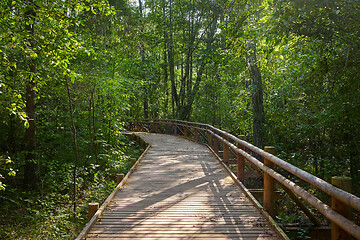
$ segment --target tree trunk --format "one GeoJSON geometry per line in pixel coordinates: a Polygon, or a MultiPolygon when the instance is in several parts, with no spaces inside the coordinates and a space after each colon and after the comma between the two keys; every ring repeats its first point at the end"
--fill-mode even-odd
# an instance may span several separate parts
{"type": "Polygon", "coordinates": [[[71,125],[73,136],[73,140],[75,157],[73,173],[73,210],[75,214],[76,212],[76,186],[77,168],[79,160],[78,152],[77,137],[76,129],[74,120],[73,109],[70,91],[67,77],[65,80],[66,82],[66,86],[68,98],[69,109],[71,120],[71,125]]]}
{"type": "Polygon", "coordinates": [[[168,61],[170,77],[171,85],[172,100],[173,114],[174,119],[176,116],[175,112],[175,108],[178,104],[178,98],[176,86],[175,77],[175,68],[174,57],[173,40],[172,21],[172,4],[170,0],[169,21],[169,28],[168,47],[168,61]]]}
{"type": "MultiPolygon", "coordinates": [[[[26,151],[25,160],[24,179],[23,186],[27,188],[34,187],[37,181],[36,171],[37,167],[36,158],[36,130],[35,126],[36,122],[36,89],[35,91],[36,85],[35,79],[36,67],[34,61],[29,59],[29,71],[30,69],[29,78],[26,87],[26,106],[27,120],[29,125],[25,133],[26,151]]],[[[28,0],[29,10],[25,14],[26,22],[34,22],[36,15],[34,8],[35,8],[33,0],[28,0]]],[[[29,35],[28,40],[30,48],[34,48],[34,37],[35,33],[34,28],[34,24],[28,23],[25,28],[29,35]]]]}
{"type": "Polygon", "coordinates": [[[98,146],[96,134],[95,114],[95,100],[94,96],[95,92],[95,87],[94,85],[94,90],[92,92],[92,123],[93,137],[92,139],[94,154],[96,164],[98,164],[98,146]]]}
{"type": "Polygon", "coordinates": [[[246,43],[246,59],[251,79],[252,87],[252,94],[253,116],[253,144],[258,147],[263,148],[263,126],[265,122],[264,110],[263,101],[263,92],[261,74],[257,64],[256,51],[256,46],[253,40],[248,40],[246,43]]]}
{"type": "Polygon", "coordinates": [[[148,102],[148,89],[145,85],[144,88],[143,105],[144,117],[146,119],[150,118],[149,117],[148,102]]]}
{"type": "Polygon", "coordinates": [[[141,16],[143,15],[142,12],[143,14],[142,1],[143,0],[138,0],[139,5],[139,9],[141,16]]]}
{"type": "Polygon", "coordinates": [[[87,162],[93,154],[93,147],[92,124],[92,108],[93,94],[91,89],[90,92],[90,96],[88,108],[88,136],[89,142],[88,147],[89,153],[88,151],[88,156],[85,161],[83,167],[84,165],[84,170],[87,163],[87,162]]]}
{"type": "Polygon", "coordinates": [[[163,67],[164,77],[165,95],[165,99],[164,106],[165,112],[167,112],[168,104],[168,94],[169,96],[168,87],[168,66],[167,49],[167,43],[166,38],[167,40],[167,33],[165,28],[164,30],[164,49],[163,53],[164,63],[163,67]]]}
{"type": "MultiPolygon", "coordinates": [[[[202,81],[202,76],[206,66],[206,61],[208,57],[206,55],[205,57],[201,59],[201,64],[197,72],[197,76],[194,85],[190,90],[188,96],[188,101],[186,105],[184,106],[180,106],[179,115],[181,120],[189,120],[190,118],[192,107],[196,97],[199,90],[201,79],[202,81]]],[[[217,28],[217,24],[219,16],[219,12],[217,8],[214,12],[214,17],[212,21],[209,26],[210,27],[206,41],[207,41],[205,52],[211,51],[210,50],[211,46],[214,40],[214,38],[217,28]]],[[[191,58],[193,56],[190,56],[190,60],[191,58]]]]}
{"type": "MultiPolygon", "coordinates": [[[[145,61],[144,46],[141,44],[142,45],[140,51],[142,65],[141,63],[141,74],[143,78],[144,82],[143,91],[143,108],[144,118],[147,119],[149,118],[149,114],[148,107],[149,103],[148,94],[148,90],[146,77],[144,71],[144,67],[143,65],[145,61]]],[[[139,6],[139,11],[142,18],[143,16],[143,7],[142,0],[138,0],[139,6]]],[[[141,36],[143,33],[143,28],[141,28],[140,30],[141,36]]]]}

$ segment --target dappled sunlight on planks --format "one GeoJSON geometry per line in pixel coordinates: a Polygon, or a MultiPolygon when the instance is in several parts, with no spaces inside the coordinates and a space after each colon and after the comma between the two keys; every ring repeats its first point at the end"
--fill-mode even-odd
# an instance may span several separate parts
{"type": "Polygon", "coordinates": [[[280,239],[270,225],[234,183],[211,153],[206,147],[181,138],[167,135],[140,133],[141,137],[151,144],[152,148],[143,159],[136,171],[132,174],[124,188],[119,191],[107,208],[105,212],[87,234],[87,239],[121,239],[192,239],[196,238],[203,239],[280,239]]]}

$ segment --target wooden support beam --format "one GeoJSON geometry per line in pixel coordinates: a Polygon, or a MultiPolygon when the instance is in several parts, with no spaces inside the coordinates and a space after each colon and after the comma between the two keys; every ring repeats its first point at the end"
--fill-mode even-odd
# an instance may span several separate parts
{"type": "Polygon", "coordinates": [[[198,130],[198,142],[199,140],[201,144],[202,143],[201,138],[204,140],[206,140],[206,137],[203,131],[202,130],[198,130]]]}
{"type": "MultiPolygon", "coordinates": [[[[263,194],[264,190],[262,189],[248,189],[253,196],[257,199],[261,199],[263,198],[263,194]]],[[[274,194],[275,199],[280,199],[284,197],[284,193],[283,195],[280,191],[275,191],[274,194]]]]}
{"type": "Polygon", "coordinates": [[[184,127],[184,137],[187,138],[188,136],[188,129],[185,125],[184,127]]]}
{"type": "Polygon", "coordinates": [[[93,203],[89,203],[88,206],[88,221],[92,220],[91,219],[95,214],[99,208],[99,203],[97,203],[91,202],[93,203]]]}
{"type": "MultiPolygon", "coordinates": [[[[237,177],[243,184],[245,179],[244,177],[246,175],[244,174],[245,166],[245,161],[243,156],[239,153],[237,153],[237,177]]],[[[237,147],[240,149],[244,150],[243,146],[239,143],[238,142],[237,147]]],[[[244,140],[245,138],[244,134],[237,137],[241,140],[244,140]]]]}
{"type": "Polygon", "coordinates": [[[321,223],[314,215],[306,206],[293,192],[282,184],[278,182],[277,182],[283,189],[288,196],[295,202],[309,219],[316,227],[320,227],[321,225],[321,223]]]}
{"type": "MultiPolygon", "coordinates": [[[[270,175],[265,172],[264,175],[264,197],[263,195],[264,203],[264,209],[270,214],[268,215],[274,216],[274,193],[275,189],[274,180],[270,175]]],[[[267,152],[274,155],[276,151],[274,147],[270,146],[267,146],[263,149],[267,152]]],[[[272,169],[273,169],[274,165],[272,162],[265,158],[264,160],[264,164],[268,167],[272,169]]]]}
{"type": "MultiPolygon", "coordinates": [[[[349,219],[351,218],[351,209],[348,205],[332,196],[332,209],[345,217],[349,219]]],[[[331,181],[333,185],[339,188],[348,192],[351,192],[352,179],[350,177],[346,177],[334,176],[336,177],[332,177],[331,181]]],[[[331,240],[349,240],[351,239],[351,235],[345,231],[339,226],[333,222],[331,224],[331,240]]]]}
{"type": "Polygon", "coordinates": [[[196,128],[194,128],[194,141],[197,142],[198,142],[198,129],[196,128]]]}
{"type": "Polygon", "coordinates": [[[251,170],[253,171],[248,171],[244,173],[244,181],[249,180],[247,179],[252,179],[263,178],[263,173],[261,176],[257,171],[251,170]]]}

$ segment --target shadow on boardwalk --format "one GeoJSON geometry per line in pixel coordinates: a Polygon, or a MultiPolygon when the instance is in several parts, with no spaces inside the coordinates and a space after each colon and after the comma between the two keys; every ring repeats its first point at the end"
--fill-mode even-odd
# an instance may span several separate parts
{"type": "Polygon", "coordinates": [[[279,239],[275,232],[258,211],[233,182],[212,154],[206,147],[175,136],[144,133],[137,133],[144,139],[152,145],[152,147],[125,186],[116,196],[103,214],[87,235],[87,239],[97,238],[126,239],[193,239],[197,238],[204,239],[279,239]]]}

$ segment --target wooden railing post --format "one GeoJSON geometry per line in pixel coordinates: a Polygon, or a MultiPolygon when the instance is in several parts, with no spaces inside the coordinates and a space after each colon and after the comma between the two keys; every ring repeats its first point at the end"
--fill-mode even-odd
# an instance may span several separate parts
{"type": "Polygon", "coordinates": [[[207,132],[208,138],[208,145],[211,146],[209,147],[213,149],[212,138],[212,134],[209,132],[207,132]]]}
{"type": "Polygon", "coordinates": [[[194,137],[194,141],[197,142],[198,142],[198,129],[196,128],[193,129],[195,130],[194,137]]]}
{"type": "Polygon", "coordinates": [[[123,180],[124,176],[124,174],[117,174],[116,179],[116,185],[117,185],[123,180]]]}
{"type": "Polygon", "coordinates": [[[177,125],[175,124],[173,125],[174,129],[174,135],[177,135],[177,125]]]}
{"type": "MultiPolygon", "coordinates": [[[[345,217],[349,219],[351,218],[351,208],[347,205],[341,201],[333,197],[332,198],[332,209],[345,217]]],[[[331,224],[331,240],[348,240],[352,239],[350,234],[346,232],[336,224],[333,221],[331,224]]],[[[331,179],[333,185],[345,191],[350,192],[351,192],[352,179],[349,177],[344,177],[336,176],[331,179]]]]}
{"type": "MultiPolygon", "coordinates": [[[[240,181],[244,183],[244,176],[245,176],[244,172],[245,168],[245,164],[244,157],[239,153],[237,153],[237,177],[240,181]]],[[[241,140],[244,140],[245,138],[244,134],[237,137],[241,140]]],[[[244,150],[244,148],[239,142],[237,146],[240,149],[244,150]]]]}
{"type": "Polygon", "coordinates": [[[188,136],[188,130],[187,126],[184,126],[184,137],[187,138],[188,136]]]}
{"type": "Polygon", "coordinates": [[[158,129],[159,131],[158,127],[158,123],[156,122],[154,122],[154,128],[156,133],[159,133],[158,129]]]}
{"type": "MultiPolygon", "coordinates": [[[[274,216],[274,193],[275,191],[274,180],[270,175],[265,172],[264,173],[264,188],[263,201],[264,209],[268,212],[270,216],[274,216]]],[[[274,147],[270,146],[265,146],[264,150],[269,153],[275,155],[276,151],[274,147]]],[[[264,158],[264,163],[267,167],[272,168],[274,167],[274,164],[270,161],[268,159],[264,158]]]]}
{"type": "MultiPolygon", "coordinates": [[[[229,160],[229,149],[226,143],[224,142],[222,143],[223,149],[223,161],[226,163],[224,164],[228,164],[229,160]]],[[[224,140],[228,140],[228,139],[225,135],[223,136],[224,140]]]]}
{"type": "Polygon", "coordinates": [[[88,206],[88,221],[92,220],[91,219],[95,214],[99,208],[99,203],[89,203],[88,206]]]}
{"type": "Polygon", "coordinates": [[[153,125],[153,121],[149,121],[148,124],[148,132],[150,133],[154,133],[153,125]]]}
{"type": "Polygon", "coordinates": [[[135,158],[131,158],[131,166],[132,166],[136,163],[137,159],[135,158]]]}
{"type": "Polygon", "coordinates": [[[139,137],[138,139],[141,147],[145,148],[146,147],[146,143],[143,139],[139,137]]]}
{"type": "Polygon", "coordinates": [[[218,156],[219,154],[219,142],[218,138],[214,136],[214,143],[213,147],[214,145],[213,149],[218,156]]]}

